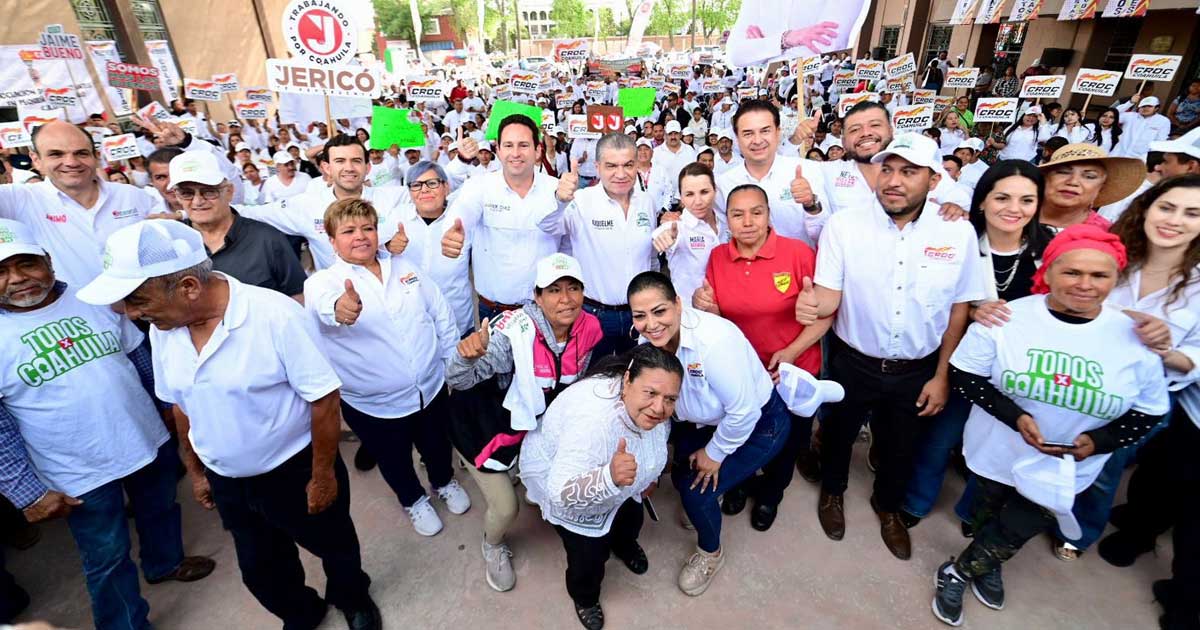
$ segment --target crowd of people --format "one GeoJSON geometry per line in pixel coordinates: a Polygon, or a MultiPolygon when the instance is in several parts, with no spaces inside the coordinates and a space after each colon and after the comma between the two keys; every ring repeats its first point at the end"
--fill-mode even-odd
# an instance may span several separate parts
{"type": "MultiPolygon", "coordinates": [[[[316,628],[332,603],[355,630],[382,627],[350,510],[351,481],[338,449],[343,423],[358,436],[357,470],[378,468],[417,534],[431,537],[473,505],[462,483],[474,483],[485,504],[479,559],[485,584],[501,593],[517,587],[509,536],[523,499],[556,529],[566,555],[565,589],[584,628],[603,628],[602,583],[610,554],[636,575],[650,564],[637,538],[664,474],[677,492],[696,549],[680,561],[677,587],[691,597],[704,594],[726,562],[721,520],[749,509],[753,529],[770,530],[795,474],[820,488],[815,517],[830,540],[842,540],[853,446],[869,430],[872,493],[883,545],[899,561],[921,552],[908,534],[938,503],[948,469],[968,478],[954,509],[968,542],[935,572],[932,612],[947,625],[961,625],[968,591],[988,609],[1005,607],[1002,565],[1035,536],[1049,531],[1055,556],[1070,562],[1093,546],[1110,565],[1128,566],[1173,527],[1173,575],[1152,585],[1166,629],[1200,628],[1200,467],[1191,457],[1200,442],[1200,240],[1200,80],[1163,110],[1155,96],[1137,95],[1092,119],[1076,108],[1026,102],[1010,127],[973,122],[976,97],[1014,92],[1011,65],[947,107],[925,132],[895,132],[891,116],[904,94],[858,103],[839,117],[833,73],[852,60],[845,53],[824,58],[821,71],[797,81],[787,70],[702,68],[660,92],[651,115],[627,120],[623,132],[571,139],[566,116],[615,102],[623,77],[609,76],[602,91],[564,64],[553,69],[551,88],[526,100],[553,113],[551,124],[509,114],[485,135],[500,86],[488,76],[459,79],[442,102],[410,102],[399,92],[376,104],[409,109],[427,134],[423,146],[377,148],[369,120],[213,122],[189,100],[174,105],[197,133],[171,122],[135,119],[142,158],[105,163],[85,126],[58,120],[36,128],[29,152],[7,152],[0,201],[0,319],[9,367],[0,376],[0,492],[29,523],[65,517],[80,553],[97,629],[150,628],[126,518],[132,514],[145,582],[198,581],[215,570],[212,558],[186,554],[176,489],[180,479],[232,536],[243,584],[287,628],[316,628]],[[297,545],[320,558],[328,583],[323,595],[306,585],[297,545]],[[1136,463],[1125,504],[1113,507],[1125,469],[1136,463]]],[[[12,618],[30,599],[6,571],[0,577],[0,617],[12,618]]],[[[929,63],[921,82],[936,90],[948,64],[944,54],[929,63]]]]}

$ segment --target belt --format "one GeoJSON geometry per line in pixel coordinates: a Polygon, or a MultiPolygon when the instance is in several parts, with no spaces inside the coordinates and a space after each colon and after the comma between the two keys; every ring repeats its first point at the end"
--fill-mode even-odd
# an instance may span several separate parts
{"type": "Polygon", "coordinates": [[[864,354],[834,335],[835,344],[839,352],[844,352],[856,362],[880,373],[893,375],[910,373],[936,365],[938,355],[937,351],[919,359],[883,359],[864,354]]]}
{"type": "Polygon", "coordinates": [[[613,311],[625,311],[629,309],[628,304],[614,305],[608,305],[593,299],[584,297],[584,303],[587,305],[597,309],[613,311]]]}
{"type": "Polygon", "coordinates": [[[522,308],[522,305],[512,305],[495,302],[481,295],[478,296],[479,303],[493,310],[506,311],[516,310],[522,308]]]}

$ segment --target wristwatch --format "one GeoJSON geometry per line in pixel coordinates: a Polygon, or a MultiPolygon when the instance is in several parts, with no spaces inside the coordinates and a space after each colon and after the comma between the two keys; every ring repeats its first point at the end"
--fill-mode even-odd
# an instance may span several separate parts
{"type": "Polygon", "coordinates": [[[818,197],[814,194],[814,199],[812,205],[806,205],[802,206],[804,210],[808,213],[813,215],[822,213],[823,207],[818,197]]]}

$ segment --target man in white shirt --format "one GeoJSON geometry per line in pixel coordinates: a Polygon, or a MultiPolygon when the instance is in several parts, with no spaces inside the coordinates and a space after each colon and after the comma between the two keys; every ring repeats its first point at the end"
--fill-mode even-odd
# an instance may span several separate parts
{"type": "MultiPolygon", "coordinates": [[[[555,178],[534,171],[539,155],[539,131],[536,123],[523,115],[511,115],[500,122],[497,151],[503,170],[471,179],[464,185],[448,208],[445,219],[447,227],[441,242],[443,255],[454,259],[469,251],[475,285],[479,298],[479,318],[492,318],[504,311],[514,309],[533,298],[533,276],[536,262],[558,250],[558,240],[538,228],[539,219],[556,208],[555,191],[558,183],[555,178]]],[[[463,139],[463,151],[469,153],[475,140],[463,139]]]]}
{"type": "Polygon", "coordinates": [[[125,501],[127,493],[139,535],[141,567],[149,583],[198,580],[210,574],[216,564],[209,557],[184,557],[179,506],[176,501],[178,455],[163,420],[172,421],[167,407],[158,410],[147,388],[154,388],[149,347],[132,322],[108,308],[89,305],[77,300],[76,289],[56,280],[50,257],[35,241],[31,229],[20,223],[0,218],[0,364],[0,396],[0,456],[5,468],[0,490],[31,524],[65,517],[78,548],[92,605],[95,628],[148,628],[149,606],[139,593],[138,566],[131,560],[125,501]]]}
{"type": "Polygon", "coordinates": [[[779,235],[800,240],[813,247],[816,243],[809,237],[806,227],[806,215],[819,212],[827,195],[824,182],[816,179],[801,179],[801,184],[791,185],[803,171],[814,172],[819,163],[802,158],[777,154],[781,138],[778,110],[769,101],[749,100],[743,102],[734,119],[734,132],[744,160],[743,164],[727,169],[718,179],[714,207],[717,211],[718,221],[723,224],[728,192],[743,184],[755,184],[763,188],[768,197],[771,225],[779,235]]]}
{"type": "Polygon", "coordinates": [[[277,151],[273,157],[274,164],[277,170],[276,174],[268,178],[262,189],[262,197],[264,201],[271,202],[282,199],[286,199],[303,193],[313,178],[306,174],[298,171],[298,160],[288,151],[277,151]]]}
{"type": "Polygon", "coordinates": [[[337,450],[340,433],[340,381],[316,344],[314,322],[297,302],[272,291],[242,284],[230,276],[213,272],[200,233],[176,221],[138,223],[113,233],[106,245],[106,270],[78,293],[81,301],[98,305],[121,303],[128,318],[150,321],[156,395],[172,406],[184,459],[197,501],[207,509],[218,508],[223,525],[233,536],[243,583],[265,608],[283,620],[285,627],[313,628],[324,618],[328,601],[342,610],[351,629],[381,629],[380,613],[368,593],[370,578],[362,571],[359,544],[351,517],[348,475],[337,450]],[[320,558],[328,581],[324,600],[305,585],[297,544],[320,558]]]}
{"type": "Polygon", "coordinates": [[[214,130],[206,114],[199,111],[198,104],[192,99],[186,98],[182,100],[186,111],[179,117],[194,121],[196,130],[196,135],[205,140],[215,140],[214,130]]]}
{"type": "Polygon", "coordinates": [[[635,345],[629,334],[632,324],[631,312],[627,304],[626,291],[630,280],[639,273],[652,269],[657,263],[650,236],[656,222],[650,196],[636,186],[635,143],[623,134],[609,133],[598,140],[596,157],[601,185],[578,191],[578,175],[574,170],[561,176],[556,193],[557,208],[540,220],[539,227],[550,235],[568,237],[572,254],[584,269],[584,309],[598,317],[604,337],[593,349],[593,358],[622,353],[635,345]]]}
{"type": "Polygon", "coordinates": [[[143,220],[153,211],[154,201],[135,186],[110,182],[96,176],[98,157],[89,136],[77,127],[64,121],[54,121],[34,129],[31,155],[34,167],[46,179],[38,184],[0,184],[0,217],[20,221],[32,230],[38,243],[52,256],[58,278],[73,286],[81,286],[96,276],[102,268],[101,252],[106,237],[120,228],[143,220]]]}
{"type": "Polygon", "coordinates": [[[579,185],[582,189],[594,185],[598,177],[598,172],[596,164],[596,152],[597,138],[579,138],[572,140],[568,159],[578,163],[579,185]]]}
{"type": "Polygon", "coordinates": [[[939,177],[940,151],[935,142],[917,133],[904,133],[871,159],[879,168],[875,202],[836,213],[821,234],[814,287],[807,282],[797,301],[797,320],[807,326],[836,312],[829,365],[831,378],[847,388],[844,401],[827,406],[822,426],[822,486],[817,513],[827,537],[839,541],[846,530],[842,496],[847,486],[851,451],[864,418],[870,413],[873,434],[881,454],[871,502],[881,521],[881,536],[894,557],[909,559],[912,545],[899,515],[910,475],[915,440],[924,420],[941,412],[949,396],[948,361],[967,327],[969,302],[984,297],[976,234],[968,222],[944,220],[927,198],[939,177]]]}
{"type": "Polygon", "coordinates": [[[736,112],[733,102],[727,95],[718,102],[711,116],[710,127],[732,129],[732,121],[733,117],[736,112]]]}
{"type": "Polygon", "coordinates": [[[989,167],[986,163],[979,159],[979,154],[984,148],[983,140],[979,138],[969,138],[958,145],[953,154],[962,161],[958,183],[972,195],[979,180],[989,167]]]}
{"type": "Polygon", "coordinates": [[[723,128],[716,131],[717,142],[715,143],[717,152],[714,161],[714,175],[718,177],[730,170],[741,165],[744,159],[734,154],[733,149],[734,146],[732,130],[723,128]]]}
{"type": "Polygon", "coordinates": [[[1120,141],[1113,152],[1113,156],[1138,158],[1144,161],[1151,142],[1166,141],[1170,132],[1170,120],[1158,112],[1160,104],[1159,100],[1155,95],[1142,98],[1136,94],[1130,101],[1116,107],[1121,112],[1120,123],[1122,130],[1120,141]],[[1136,105],[1136,111],[1130,111],[1136,105]]]}
{"type": "Polygon", "coordinates": [[[477,95],[473,89],[468,89],[468,96],[463,102],[463,107],[467,112],[476,113],[481,113],[486,111],[484,101],[477,95]]]}
{"type": "Polygon", "coordinates": [[[678,120],[671,120],[664,125],[664,144],[654,149],[652,160],[653,167],[668,186],[667,190],[671,199],[678,199],[678,175],[685,165],[695,162],[696,158],[696,151],[692,146],[682,142],[682,129],[678,120]]]}
{"type": "Polygon", "coordinates": [[[461,126],[470,115],[464,112],[464,102],[460,99],[455,99],[452,103],[452,108],[442,119],[444,133],[449,134],[453,137],[459,137],[461,134],[461,126]]]}

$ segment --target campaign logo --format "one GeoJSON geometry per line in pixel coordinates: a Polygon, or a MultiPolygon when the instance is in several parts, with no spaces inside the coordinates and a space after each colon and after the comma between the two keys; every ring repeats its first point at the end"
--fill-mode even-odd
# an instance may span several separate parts
{"type": "Polygon", "coordinates": [[[411,285],[417,283],[419,279],[415,273],[416,272],[409,272],[400,278],[400,283],[403,285],[411,285]]]}
{"type": "Polygon", "coordinates": [[[68,217],[64,214],[46,214],[46,219],[53,223],[62,223],[64,224],[68,222],[68,217]]]}
{"type": "Polygon", "coordinates": [[[773,273],[773,282],[776,290],[782,294],[785,294],[792,285],[792,274],[789,272],[773,273]]]}
{"type": "Polygon", "coordinates": [[[61,88],[46,88],[44,92],[45,99],[48,105],[55,108],[68,107],[73,107],[78,105],[78,99],[72,88],[67,87],[61,88]]]}
{"type": "Polygon", "coordinates": [[[1010,396],[1033,400],[1105,420],[1110,420],[1120,415],[1125,408],[1122,396],[1104,391],[1104,366],[1086,357],[1050,349],[1030,348],[1025,351],[1027,362],[1023,371],[1009,369],[1002,371],[999,389],[1010,396]]]}
{"type": "Polygon", "coordinates": [[[114,219],[122,219],[135,217],[138,215],[138,211],[134,208],[128,208],[130,209],[119,210],[115,210],[111,213],[114,219]]]}
{"type": "Polygon", "coordinates": [[[1009,123],[1015,120],[1018,99],[1006,98],[981,98],[977,103],[975,111],[975,122],[996,122],[1009,123]]]}
{"type": "Polygon", "coordinates": [[[239,83],[236,74],[232,73],[227,74],[214,75],[211,80],[216,84],[218,89],[223,93],[236,92],[240,90],[239,83]]]}
{"type": "Polygon", "coordinates": [[[1133,55],[1126,71],[1126,78],[1137,80],[1170,81],[1178,68],[1182,57],[1173,55],[1133,55]]]}
{"type": "Polygon", "coordinates": [[[217,101],[221,100],[222,93],[217,84],[211,81],[198,81],[185,79],[185,96],[196,100],[217,101]]]}
{"type": "Polygon", "coordinates": [[[933,125],[934,107],[929,104],[922,104],[897,108],[893,116],[893,126],[896,131],[911,131],[925,129],[933,125]]]}
{"type": "Polygon", "coordinates": [[[438,79],[431,77],[422,77],[418,79],[409,80],[406,84],[406,91],[410,99],[417,100],[438,100],[442,99],[443,91],[441,83],[438,79]]]}
{"type": "Polygon", "coordinates": [[[109,355],[117,354],[122,351],[122,346],[113,331],[95,331],[84,318],[78,316],[65,318],[42,325],[20,336],[20,341],[33,351],[33,357],[17,366],[17,375],[29,387],[38,387],[72,370],[109,355]]]}
{"type": "Polygon", "coordinates": [[[936,247],[928,246],[924,250],[925,257],[935,261],[948,262],[955,260],[957,253],[956,247],[950,246],[936,247]]]}
{"type": "Polygon", "coordinates": [[[1110,96],[1115,93],[1121,79],[1121,73],[1108,71],[1081,69],[1074,82],[1071,92],[1103,96],[1110,96]]]}
{"type": "Polygon", "coordinates": [[[291,51],[313,63],[324,64],[335,64],[348,61],[357,49],[356,34],[357,28],[349,16],[337,3],[326,0],[292,0],[285,9],[283,19],[285,38],[291,51]]]}
{"type": "Polygon", "coordinates": [[[249,88],[245,90],[246,100],[264,103],[273,103],[273,94],[271,90],[264,88],[249,88]]]}
{"type": "Polygon", "coordinates": [[[590,48],[588,40],[584,39],[573,39],[555,42],[554,53],[556,60],[566,62],[579,61],[583,61],[587,59],[590,53],[590,48]]]}
{"type": "Polygon", "coordinates": [[[954,89],[961,88],[973,88],[977,81],[978,76],[980,72],[979,68],[971,67],[967,68],[951,68],[947,70],[944,83],[945,87],[954,89]]]}
{"type": "Polygon", "coordinates": [[[515,73],[511,75],[509,84],[512,91],[516,92],[535,93],[539,90],[541,83],[539,75],[532,73],[515,73]]]}
{"type": "Polygon", "coordinates": [[[699,362],[688,363],[686,370],[689,376],[700,378],[704,377],[703,365],[699,362]]]}
{"type": "Polygon", "coordinates": [[[1020,96],[1023,98],[1055,98],[1059,96],[1065,83],[1065,75],[1057,75],[1053,76],[1035,76],[1027,78],[1024,82],[1020,96]]]}

